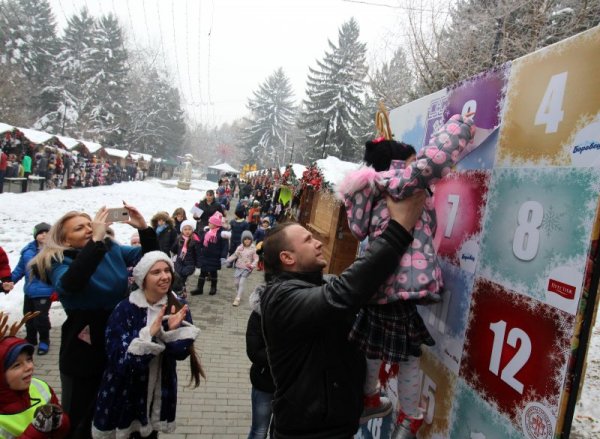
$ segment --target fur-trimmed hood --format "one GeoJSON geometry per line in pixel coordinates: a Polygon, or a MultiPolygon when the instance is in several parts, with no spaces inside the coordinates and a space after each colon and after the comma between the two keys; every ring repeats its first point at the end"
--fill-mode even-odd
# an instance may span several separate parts
{"type": "Polygon", "coordinates": [[[174,227],[174,221],[168,213],[168,212],[161,211],[161,212],[156,213],[151,219],[151,225],[153,229],[156,229],[158,225],[158,221],[161,219],[165,221],[166,224],[172,228],[174,227]]]}

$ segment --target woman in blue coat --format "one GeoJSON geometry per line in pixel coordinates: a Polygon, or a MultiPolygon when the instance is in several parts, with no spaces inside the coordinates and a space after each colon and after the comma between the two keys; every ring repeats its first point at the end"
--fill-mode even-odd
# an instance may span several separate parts
{"type": "Polygon", "coordinates": [[[80,438],[89,439],[98,390],[106,363],[105,340],[106,323],[115,306],[128,295],[128,267],[135,266],[145,252],[159,249],[155,233],[135,207],[124,204],[130,218],[127,223],[138,229],[142,247],[120,245],[111,239],[106,239],[106,230],[108,226],[108,209],[102,207],[93,219],[83,212],[71,211],[62,216],[50,229],[44,247],[32,262],[32,272],[42,280],[52,284],[68,317],[61,327],[61,346],[59,358],[59,367],[62,391],[61,397],[64,410],[70,415],[72,429],[69,439],[80,438]]]}
{"type": "Polygon", "coordinates": [[[40,355],[44,355],[48,352],[50,343],[49,334],[51,326],[49,318],[49,311],[51,304],[50,296],[52,295],[53,290],[52,286],[31,275],[30,269],[28,265],[33,258],[37,255],[43,246],[48,232],[51,228],[50,224],[44,223],[39,223],[34,228],[34,240],[27,244],[21,251],[21,256],[16,268],[12,271],[11,280],[15,284],[25,277],[24,295],[23,314],[39,311],[40,313],[37,317],[26,322],[26,339],[28,343],[34,346],[38,345],[38,334],[39,336],[39,344],[37,352],[40,355]]]}
{"type": "Polygon", "coordinates": [[[106,347],[108,362],[100,388],[94,417],[92,434],[93,438],[118,438],[127,439],[133,437],[155,438],[159,432],[169,433],[175,430],[177,395],[177,362],[189,357],[192,379],[197,387],[204,374],[194,348],[194,341],[201,331],[192,324],[190,312],[187,305],[182,305],[171,290],[174,269],[172,261],[163,252],[153,251],[144,255],[133,271],[136,284],[140,287],[119,303],[109,318],[106,331],[106,347]]]}

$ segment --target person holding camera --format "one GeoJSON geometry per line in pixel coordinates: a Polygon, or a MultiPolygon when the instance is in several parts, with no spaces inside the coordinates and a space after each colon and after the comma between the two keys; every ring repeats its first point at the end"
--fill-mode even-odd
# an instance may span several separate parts
{"type": "Polygon", "coordinates": [[[110,223],[108,219],[111,210],[102,206],[93,219],[85,213],[76,211],[67,212],[51,227],[42,250],[31,262],[32,272],[53,286],[67,315],[61,330],[61,346],[59,361],[62,389],[62,405],[71,418],[73,428],[70,438],[89,438],[98,389],[106,363],[105,340],[106,321],[115,307],[128,293],[128,267],[136,265],[145,253],[159,249],[155,231],[147,225],[143,217],[136,208],[124,203],[130,217],[125,222],[138,229],[142,247],[121,245],[110,239],[106,239],[106,230],[110,223]]]}

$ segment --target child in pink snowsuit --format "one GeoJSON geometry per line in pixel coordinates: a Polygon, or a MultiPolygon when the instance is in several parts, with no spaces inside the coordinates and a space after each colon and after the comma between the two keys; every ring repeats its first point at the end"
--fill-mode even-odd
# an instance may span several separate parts
{"type": "MultiPolygon", "coordinates": [[[[419,403],[419,361],[422,343],[431,346],[434,342],[416,308],[417,304],[439,303],[443,285],[441,273],[433,243],[436,227],[436,221],[433,198],[429,196],[420,219],[416,224],[413,233],[414,240],[408,251],[399,259],[398,268],[380,288],[369,304],[360,311],[349,337],[365,352],[367,359],[367,375],[364,389],[366,410],[374,405],[390,403],[382,398],[379,402],[377,383],[381,362],[400,363],[398,378],[399,412],[397,429],[414,435],[423,421],[419,403]]],[[[432,137],[429,144],[422,149],[412,163],[403,162],[414,157],[414,150],[411,146],[390,140],[380,139],[366,143],[365,162],[375,168],[365,167],[346,176],[337,190],[345,202],[350,229],[357,239],[361,240],[368,236],[370,241],[380,235],[385,229],[389,221],[389,214],[385,201],[385,194],[397,199],[403,199],[428,188],[450,172],[453,165],[458,161],[460,154],[472,139],[475,129],[470,118],[455,115],[432,137]]]]}

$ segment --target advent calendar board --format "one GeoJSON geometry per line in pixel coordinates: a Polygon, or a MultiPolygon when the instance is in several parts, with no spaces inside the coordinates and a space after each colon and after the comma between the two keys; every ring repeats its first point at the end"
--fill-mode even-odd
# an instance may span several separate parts
{"type": "MultiPolygon", "coordinates": [[[[475,111],[476,137],[453,172],[433,187],[438,224],[434,241],[446,284],[442,302],[418,308],[436,344],[426,349],[420,360],[422,405],[425,410],[425,422],[418,435],[420,439],[438,438],[499,439],[513,438],[542,439],[568,437],[578,383],[581,375],[598,285],[598,257],[600,168],[600,28],[596,28],[391,111],[390,122],[395,138],[420,148],[427,144],[427,140],[452,114],[475,111]]],[[[393,429],[394,415],[362,425],[356,438],[389,438],[393,429]]],[[[397,407],[396,382],[392,376],[385,388],[397,407]]],[[[384,375],[394,370],[386,365],[384,375]]]]}

